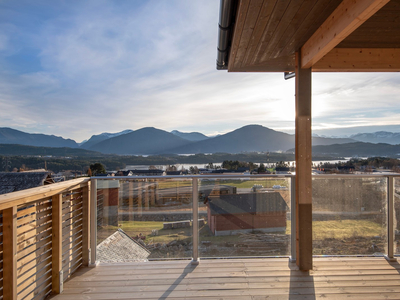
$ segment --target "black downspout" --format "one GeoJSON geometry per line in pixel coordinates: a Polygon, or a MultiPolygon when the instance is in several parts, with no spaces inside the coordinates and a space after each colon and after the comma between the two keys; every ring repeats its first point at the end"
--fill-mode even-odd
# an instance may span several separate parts
{"type": "Polygon", "coordinates": [[[228,67],[229,52],[231,44],[232,35],[234,22],[235,22],[235,16],[237,4],[237,0],[221,0],[220,3],[219,31],[218,36],[218,42],[217,66],[217,70],[226,70],[228,67]]]}

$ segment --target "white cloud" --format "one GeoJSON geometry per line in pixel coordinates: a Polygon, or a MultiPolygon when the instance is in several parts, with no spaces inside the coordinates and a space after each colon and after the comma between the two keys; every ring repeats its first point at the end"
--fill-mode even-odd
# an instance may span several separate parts
{"type": "MultiPolygon", "coordinates": [[[[209,134],[228,131],[249,124],[260,124],[277,129],[289,130],[294,128],[294,80],[284,81],[282,74],[229,73],[215,70],[219,2],[215,1],[109,1],[103,0],[68,3],[40,2],[27,8],[9,3],[10,17],[0,22],[0,60],[6,66],[0,74],[0,126],[10,126],[31,132],[41,130],[45,133],[61,135],[82,140],[104,131],[113,132],[150,126],[168,130],[199,131],[209,134]],[[32,63],[31,71],[21,71],[11,56],[31,51],[37,53],[35,65],[28,58],[27,64],[32,63]]],[[[313,74],[313,124],[315,128],[350,126],[362,124],[398,124],[399,110],[395,109],[399,100],[399,75],[366,73],[350,74],[337,73],[333,74],[313,74]]]]}

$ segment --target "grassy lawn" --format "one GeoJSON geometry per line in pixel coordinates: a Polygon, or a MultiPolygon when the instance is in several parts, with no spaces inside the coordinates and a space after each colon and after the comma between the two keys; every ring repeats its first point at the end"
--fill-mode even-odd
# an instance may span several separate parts
{"type": "MultiPolygon", "coordinates": [[[[329,221],[313,221],[313,240],[334,239],[345,239],[359,236],[366,237],[382,236],[385,233],[380,224],[366,220],[333,220],[329,221]]],[[[182,240],[187,239],[191,240],[191,228],[184,228],[165,230],[163,229],[163,222],[143,221],[123,221],[119,227],[131,236],[135,236],[140,233],[146,236],[145,243],[167,243],[174,240],[182,240]],[[152,236],[152,230],[158,230],[158,235],[152,236]]],[[[238,236],[215,236],[209,231],[207,224],[200,229],[200,239],[218,243],[236,241],[238,236]]],[[[103,235],[103,239],[117,230],[118,228],[114,226],[108,226],[100,230],[100,235],[103,235]]],[[[290,236],[291,230],[291,224],[288,220],[286,234],[290,236]]]]}
{"type": "Polygon", "coordinates": [[[381,225],[377,223],[371,221],[365,220],[332,220],[330,221],[313,221],[313,239],[323,239],[328,238],[341,239],[355,237],[359,236],[366,237],[382,236],[385,232],[381,225]]]}
{"type": "Polygon", "coordinates": [[[167,243],[171,241],[176,240],[191,239],[191,228],[184,228],[164,230],[163,225],[164,222],[142,221],[122,221],[120,228],[124,231],[131,236],[135,236],[140,233],[146,236],[146,243],[152,242],[153,243],[167,243]],[[158,230],[158,235],[152,236],[152,230],[158,230]]]}
{"type": "MultiPolygon", "coordinates": [[[[263,187],[267,188],[271,188],[275,185],[288,186],[288,181],[284,179],[264,179],[260,180],[218,180],[218,184],[223,185],[227,185],[234,186],[238,188],[252,188],[255,184],[259,184],[263,185],[263,187]]],[[[202,185],[206,185],[215,184],[215,181],[208,180],[206,181],[202,181],[202,185]]]]}

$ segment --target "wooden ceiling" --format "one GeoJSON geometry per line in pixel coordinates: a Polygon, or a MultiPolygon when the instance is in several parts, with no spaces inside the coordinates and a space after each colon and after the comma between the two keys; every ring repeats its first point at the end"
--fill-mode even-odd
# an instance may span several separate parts
{"type": "Polygon", "coordinates": [[[295,70],[295,52],[301,50],[303,68],[311,68],[315,71],[400,71],[400,0],[263,0],[240,0],[236,12],[236,18],[228,61],[228,72],[282,72],[295,70]]]}

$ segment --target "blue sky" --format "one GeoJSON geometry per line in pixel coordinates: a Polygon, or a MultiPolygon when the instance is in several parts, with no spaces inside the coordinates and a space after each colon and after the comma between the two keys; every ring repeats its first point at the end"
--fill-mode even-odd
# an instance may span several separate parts
{"type": "MultiPolygon", "coordinates": [[[[113,132],[150,126],[166,130],[199,131],[209,135],[224,133],[248,124],[259,124],[278,130],[294,132],[294,80],[284,81],[282,73],[229,73],[215,69],[219,4],[219,0],[179,1],[170,0],[148,1],[38,1],[10,1],[2,0],[0,6],[0,127],[9,127],[32,133],[52,134],[81,141],[101,132],[113,132]]],[[[400,73],[326,73],[313,75],[313,129],[315,133],[336,135],[381,130],[400,131],[400,73]]]]}

